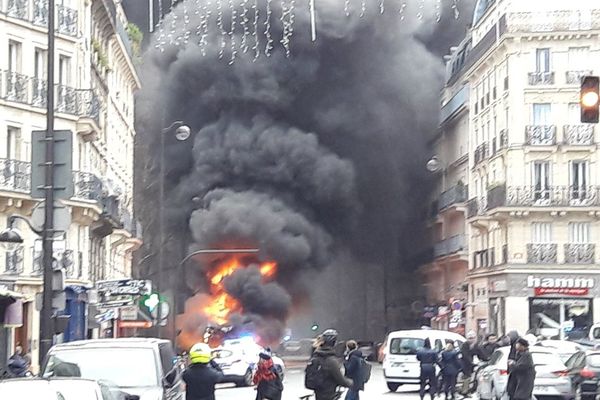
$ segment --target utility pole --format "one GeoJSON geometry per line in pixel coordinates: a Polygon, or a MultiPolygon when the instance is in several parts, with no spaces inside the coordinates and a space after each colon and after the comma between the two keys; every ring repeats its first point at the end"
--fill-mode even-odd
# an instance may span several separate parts
{"type": "Polygon", "coordinates": [[[45,215],[42,233],[43,287],[43,299],[40,320],[40,337],[39,362],[41,366],[46,355],[52,345],[54,331],[52,315],[53,314],[52,301],[53,294],[52,289],[53,266],[54,210],[54,38],[55,16],[55,0],[48,0],[48,29],[47,38],[48,42],[47,57],[47,124],[45,139],[45,215]]]}

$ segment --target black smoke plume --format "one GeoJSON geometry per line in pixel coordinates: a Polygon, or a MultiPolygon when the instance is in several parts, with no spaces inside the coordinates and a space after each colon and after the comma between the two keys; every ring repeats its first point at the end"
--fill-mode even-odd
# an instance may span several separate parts
{"type": "MultiPolygon", "coordinates": [[[[227,279],[227,290],[243,302],[244,308],[277,337],[293,305],[299,310],[312,301],[313,307],[304,310],[308,319],[339,328],[346,336],[375,338],[406,321],[392,313],[416,295],[417,276],[406,262],[407,254],[419,247],[422,221],[419,213],[430,181],[423,166],[428,158],[426,143],[436,129],[440,89],[443,85],[444,66],[438,51],[459,40],[452,25],[464,25],[471,8],[462,1],[461,18],[456,21],[445,1],[440,22],[435,22],[435,0],[428,0],[423,10],[415,3],[405,8],[403,18],[397,13],[401,2],[386,1],[387,11],[380,15],[377,2],[371,2],[362,18],[355,1],[350,18],[344,15],[342,0],[318,0],[317,42],[311,42],[308,9],[297,2],[290,58],[281,47],[281,1],[273,1],[272,31],[274,51],[266,57],[264,33],[265,1],[257,1],[261,25],[258,59],[253,51],[240,48],[243,36],[239,21],[242,2],[235,1],[238,26],[233,35],[221,35],[215,23],[215,1],[208,6],[212,12],[204,56],[195,29],[202,24],[198,1],[187,0],[178,4],[164,20],[166,39],[155,34],[143,61],[143,88],[137,100],[137,186],[138,210],[145,225],[145,250],[150,254],[161,244],[157,242],[156,200],[160,130],[174,120],[183,120],[194,129],[193,145],[167,140],[167,244],[168,259],[177,260],[190,249],[240,244],[261,248],[261,258],[279,262],[278,284],[261,282],[252,268],[227,279]],[[270,305],[270,294],[291,294],[292,300],[270,305]],[[235,59],[231,50],[231,36],[236,44],[235,59]]],[[[201,289],[202,268],[189,268],[185,280],[192,293],[201,289]]],[[[228,31],[232,21],[229,6],[222,0],[224,25],[228,31]]],[[[157,268],[156,264],[148,263],[147,275],[157,268]]]]}

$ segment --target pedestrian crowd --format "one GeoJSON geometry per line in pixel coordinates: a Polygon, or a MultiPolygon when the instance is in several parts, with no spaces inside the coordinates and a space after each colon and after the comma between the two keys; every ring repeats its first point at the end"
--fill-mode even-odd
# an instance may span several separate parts
{"type": "Polygon", "coordinates": [[[467,335],[467,341],[462,344],[459,349],[455,349],[455,343],[451,341],[446,341],[446,347],[441,351],[433,350],[429,339],[425,339],[422,348],[417,351],[417,359],[420,363],[420,385],[419,396],[423,400],[428,391],[432,400],[438,395],[444,394],[446,400],[454,400],[457,392],[457,378],[462,371],[463,379],[458,391],[464,398],[472,394],[475,382],[474,374],[478,360],[484,364],[489,361],[495,350],[502,346],[511,346],[508,358],[508,379],[505,396],[510,400],[531,400],[534,386],[535,370],[532,358],[529,352],[529,343],[525,338],[519,337],[517,332],[511,331],[499,341],[496,334],[488,334],[483,343],[478,343],[476,333],[471,331],[467,335]],[[436,373],[439,366],[440,375],[436,373]]]}

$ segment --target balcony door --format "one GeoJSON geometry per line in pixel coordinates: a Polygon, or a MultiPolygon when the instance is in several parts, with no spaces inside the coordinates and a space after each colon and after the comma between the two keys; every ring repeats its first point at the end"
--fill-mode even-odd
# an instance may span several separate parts
{"type": "Polygon", "coordinates": [[[548,73],[550,70],[550,48],[542,48],[536,50],[536,72],[541,73],[548,73]]]}
{"type": "Polygon", "coordinates": [[[532,243],[537,244],[548,244],[552,243],[552,224],[548,222],[532,222],[532,243]]]}
{"type": "Polygon", "coordinates": [[[586,222],[570,222],[568,226],[569,230],[569,243],[576,244],[586,244],[591,243],[590,238],[590,223],[586,222]]]}
{"type": "Polygon", "coordinates": [[[534,203],[539,204],[547,203],[550,201],[551,181],[551,167],[550,162],[544,161],[537,161],[533,163],[533,169],[532,173],[533,179],[533,197],[534,203]]]}
{"type": "Polygon", "coordinates": [[[532,120],[532,124],[536,126],[546,126],[551,125],[551,103],[535,103],[533,105],[532,120]]]}
{"type": "Polygon", "coordinates": [[[570,171],[570,185],[569,189],[570,195],[570,201],[573,202],[579,203],[583,201],[587,198],[588,166],[588,161],[572,161],[570,171]]]}

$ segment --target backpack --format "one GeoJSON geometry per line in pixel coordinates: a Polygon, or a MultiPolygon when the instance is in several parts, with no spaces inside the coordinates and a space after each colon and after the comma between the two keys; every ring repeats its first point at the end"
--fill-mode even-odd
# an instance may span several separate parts
{"type": "Polygon", "coordinates": [[[322,364],[322,360],[317,357],[312,357],[309,361],[305,369],[305,387],[310,390],[318,390],[323,387],[325,381],[325,377],[323,371],[322,364]]]}
{"type": "Polygon", "coordinates": [[[361,369],[363,373],[363,383],[367,383],[370,379],[371,375],[372,365],[369,363],[363,358],[361,358],[361,369]]]}

